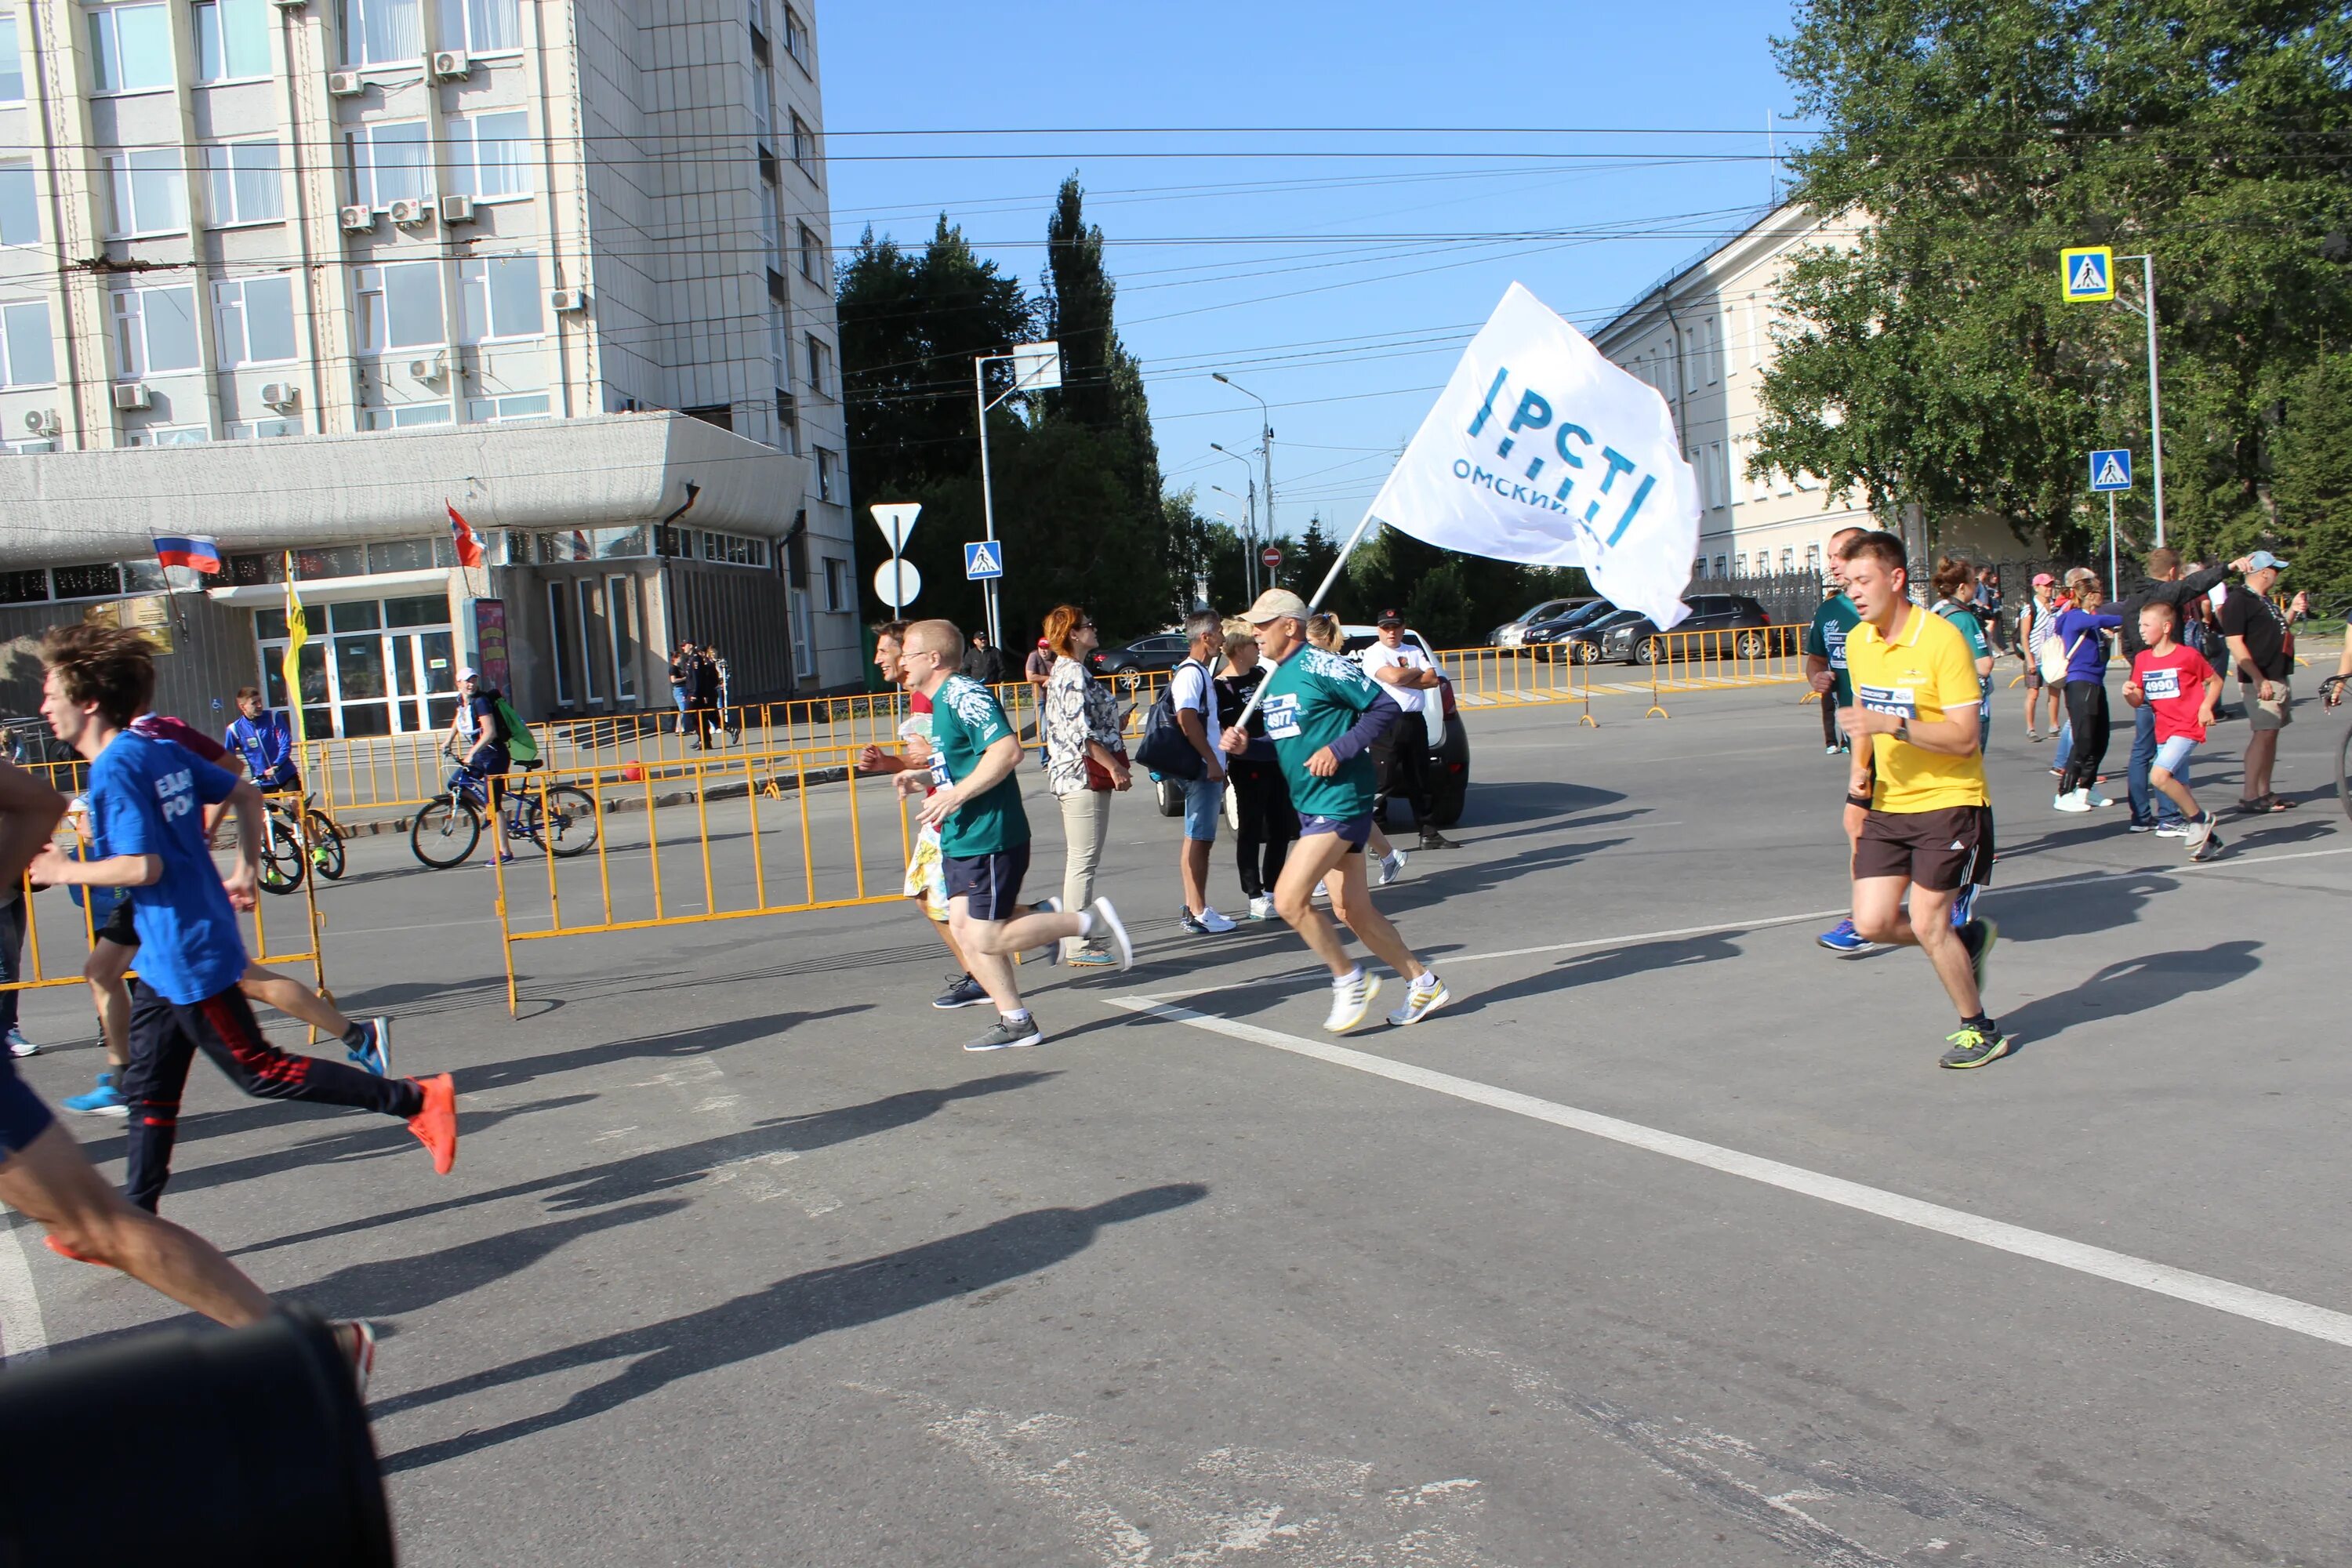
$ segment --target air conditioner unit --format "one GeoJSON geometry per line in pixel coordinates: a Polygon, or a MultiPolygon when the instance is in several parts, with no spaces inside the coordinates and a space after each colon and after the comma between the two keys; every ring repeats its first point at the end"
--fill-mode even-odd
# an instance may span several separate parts
{"type": "Polygon", "coordinates": [[[551,309],[560,313],[569,313],[583,311],[588,304],[584,290],[577,289],[560,289],[551,291],[550,301],[551,309]]]}
{"type": "Polygon", "coordinates": [[[363,90],[364,84],[359,73],[354,71],[330,72],[328,79],[328,89],[331,95],[345,97],[357,95],[363,90]]]}
{"type": "Polygon", "coordinates": [[[440,198],[439,210],[441,221],[446,225],[466,224],[477,221],[473,196],[463,195],[450,195],[440,198]]]}
{"type": "Polygon", "coordinates": [[[260,400],[270,407],[282,411],[290,410],[299,404],[299,387],[295,383],[275,382],[262,384],[259,390],[260,400]]]}
{"type": "Polygon", "coordinates": [[[143,382],[117,384],[113,389],[114,406],[120,411],[144,411],[152,407],[152,391],[143,382]]]}
{"type": "Polygon", "coordinates": [[[24,417],[25,428],[37,436],[55,437],[61,432],[61,424],[58,415],[54,409],[27,411],[24,417]]]}
{"type": "Polygon", "coordinates": [[[389,215],[393,223],[399,227],[414,227],[420,226],[429,221],[433,214],[433,203],[421,199],[398,199],[390,204],[389,215]]]}
{"type": "Polygon", "coordinates": [[[431,58],[431,72],[435,78],[444,80],[463,80],[469,75],[470,61],[463,50],[443,50],[435,52],[431,58]]]}
{"type": "Polygon", "coordinates": [[[340,209],[341,226],[347,232],[355,233],[370,232],[375,226],[376,216],[373,208],[364,205],[345,205],[340,209]]]}
{"type": "Polygon", "coordinates": [[[272,0],[278,8],[290,11],[301,9],[307,5],[309,0],[272,0]]]}
{"type": "Polygon", "coordinates": [[[446,357],[442,354],[436,353],[431,356],[415,359],[408,362],[408,374],[414,379],[424,381],[437,381],[446,374],[446,357]]]}

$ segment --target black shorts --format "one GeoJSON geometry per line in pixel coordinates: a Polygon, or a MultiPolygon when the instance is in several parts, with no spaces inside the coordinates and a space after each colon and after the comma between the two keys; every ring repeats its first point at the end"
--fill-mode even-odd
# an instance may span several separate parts
{"type": "Polygon", "coordinates": [[[119,901],[113,910],[95,932],[96,940],[110,942],[123,947],[135,948],[141,943],[134,924],[131,900],[126,897],[119,901]]]}
{"type": "Polygon", "coordinates": [[[949,904],[961,898],[968,900],[968,916],[972,920],[994,922],[1011,920],[1018,905],[1021,886],[1029,865],[1030,845],[1025,842],[1006,850],[968,858],[943,856],[941,861],[949,904]]]}
{"type": "Polygon", "coordinates": [[[1957,891],[1969,884],[1989,885],[1995,849],[1992,814],[1988,806],[1961,806],[1907,813],[1868,810],[1854,848],[1852,870],[1856,880],[1902,876],[1916,886],[1937,891],[1957,891]]]}
{"type": "Polygon", "coordinates": [[[53,1113],[30,1088],[19,1078],[8,1055],[0,1051],[0,1161],[22,1152],[54,1122],[53,1113]]]}

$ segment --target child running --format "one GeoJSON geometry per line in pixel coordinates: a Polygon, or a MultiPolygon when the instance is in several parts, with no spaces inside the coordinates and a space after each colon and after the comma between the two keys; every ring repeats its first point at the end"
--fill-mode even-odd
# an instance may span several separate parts
{"type": "Polygon", "coordinates": [[[2200,653],[2176,641],[2179,613],[2172,604],[2158,601],[2143,605],[2138,614],[2139,633],[2147,646],[2137,655],[2122,694],[2134,710],[2145,704],[2154,710],[2158,748],[2148,783],[2176,805],[2189,823],[2186,838],[2192,860],[2202,861],[2217,856],[2224,845],[2214,830],[2215,817],[2199,808],[2189,784],[2189,761],[2215,719],[2224,683],[2200,653]]]}

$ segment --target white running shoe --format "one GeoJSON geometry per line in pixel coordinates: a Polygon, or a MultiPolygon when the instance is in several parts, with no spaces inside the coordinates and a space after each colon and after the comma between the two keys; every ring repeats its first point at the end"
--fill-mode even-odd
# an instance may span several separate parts
{"type": "Polygon", "coordinates": [[[1231,932],[1238,929],[1236,922],[1223,915],[1212,906],[1204,906],[1203,910],[1194,918],[1198,924],[1206,931],[1213,934],[1223,934],[1231,932]]]}
{"type": "Polygon", "coordinates": [[[2112,805],[2114,802],[2095,789],[2085,786],[2082,793],[2088,808],[2099,808],[2112,805]]]}
{"type": "Polygon", "coordinates": [[[1388,1015],[1388,1023],[1397,1026],[1405,1026],[1417,1023],[1450,1000],[1450,994],[1434,972],[1428,972],[1410,985],[1404,1004],[1388,1015]]]}
{"type": "Polygon", "coordinates": [[[1360,965],[1348,975],[1335,979],[1331,984],[1332,1005],[1325,1025],[1327,1031],[1341,1035],[1356,1026],[1365,1017],[1380,990],[1379,979],[1360,965]]]}
{"type": "Polygon", "coordinates": [[[2079,790],[2060,794],[2054,798],[2053,810],[2074,814],[2088,813],[2092,808],[2085,798],[2085,791],[2079,790]]]}
{"type": "Polygon", "coordinates": [[[1108,935],[1116,950],[1118,968],[1123,972],[1132,967],[1133,952],[1129,935],[1113,906],[1107,897],[1098,896],[1089,907],[1097,925],[1097,934],[1108,935]]]}
{"type": "Polygon", "coordinates": [[[1378,861],[1378,872],[1374,881],[1374,886],[1384,887],[1392,884],[1401,876],[1409,852],[1398,847],[1378,861]]]}
{"type": "Polygon", "coordinates": [[[1269,896],[1260,895],[1251,899],[1249,902],[1249,915],[1252,920],[1264,921],[1276,918],[1276,912],[1274,901],[1269,896]]]}

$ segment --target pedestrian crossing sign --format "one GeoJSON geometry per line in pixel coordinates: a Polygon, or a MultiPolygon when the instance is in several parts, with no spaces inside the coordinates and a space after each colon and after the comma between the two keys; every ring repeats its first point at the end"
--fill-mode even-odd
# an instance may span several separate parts
{"type": "Polygon", "coordinates": [[[974,581],[1001,579],[1004,574],[1002,542],[992,541],[967,542],[964,547],[967,580],[974,581]]]}
{"type": "Polygon", "coordinates": [[[2062,250],[2063,299],[2070,302],[2112,300],[2116,296],[2113,250],[2110,247],[2070,247],[2062,250]]]}
{"type": "Polygon", "coordinates": [[[2131,453],[2126,449],[2102,449],[2090,454],[2090,488],[2095,493],[2129,490],[2132,487],[2131,453]]]}

